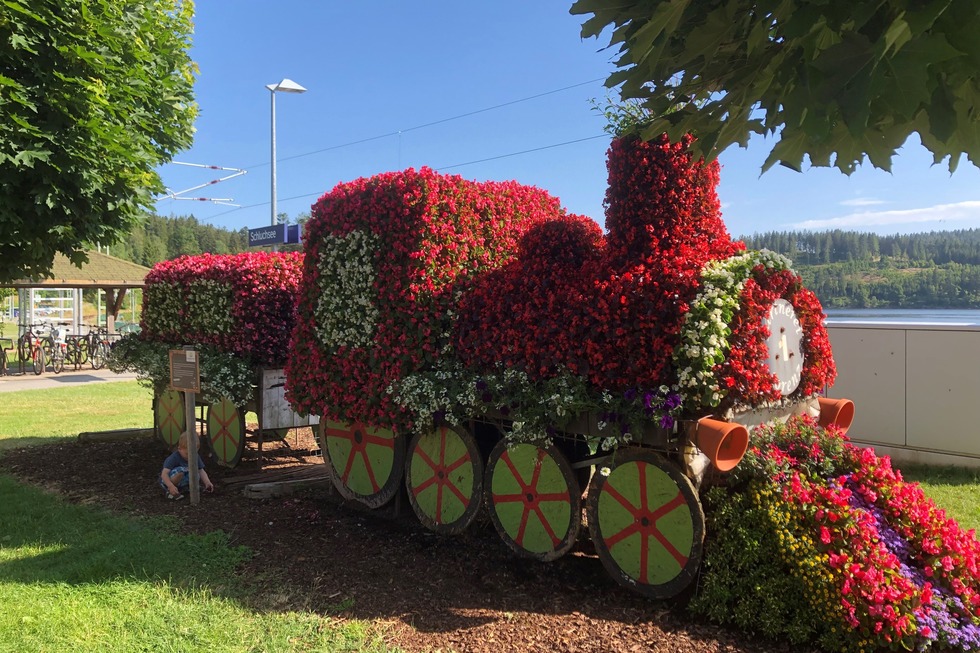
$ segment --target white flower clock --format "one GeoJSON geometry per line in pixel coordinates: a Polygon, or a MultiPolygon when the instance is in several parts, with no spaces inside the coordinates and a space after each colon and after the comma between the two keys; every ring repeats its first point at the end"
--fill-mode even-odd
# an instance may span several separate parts
{"type": "Polygon", "coordinates": [[[791,394],[800,384],[804,358],[801,346],[803,330],[791,303],[784,299],[777,299],[770,308],[769,315],[765,320],[770,334],[766,342],[768,350],[768,368],[776,378],[776,386],[783,396],[791,394]]]}

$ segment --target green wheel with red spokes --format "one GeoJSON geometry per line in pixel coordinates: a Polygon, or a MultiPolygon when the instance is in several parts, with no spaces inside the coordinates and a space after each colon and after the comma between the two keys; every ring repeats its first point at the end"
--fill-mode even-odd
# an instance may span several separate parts
{"type": "Polygon", "coordinates": [[[222,397],[219,401],[209,404],[207,409],[206,424],[206,431],[210,447],[217,463],[227,467],[235,467],[240,461],[245,450],[246,432],[244,411],[228,398],[222,397]]]}
{"type": "Polygon", "coordinates": [[[638,448],[628,448],[617,451],[613,463],[594,474],[587,501],[587,519],[595,548],[604,566],[617,582],[652,598],[665,599],[677,595],[689,585],[696,575],[703,554],[704,516],[698,496],[691,482],[677,467],[655,452],[638,448]]]}
{"type": "Polygon", "coordinates": [[[564,455],[554,445],[511,444],[502,439],[494,448],[489,456],[486,473],[487,503],[491,519],[498,533],[508,547],[520,555],[544,561],[554,560],[566,553],[575,544],[581,525],[582,494],[573,470],[564,455]]]}
{"type": "Polygon", "coordinates": [[[422,524],[431,530],[444,534],[453,534],[461,532],[473,522],[479,512],[482,501],[484,463],[475,438],[461,427],[447,426],[438,426],[433,431],[416,435],[409,444],[407,456],[405,483],[412,508],[422,524]]]}
{"type": "Polygon", "coordinates": [[[172,389],[166,389],[155,397],[153,405],[154,415],[154,426],[157,436],[171,449],[177,446],[179,436],[186,430],[186,416],[183,393],[172,389]]]}
{"type": "Polygon", "coordinates": [[[322,419],[318,431],[322,453],[334,486],[345,499],[357,501],[370,508],[377,508],[388,502],[396,493],[403,477],[405,456],[404,438],[390,430],[357,423],[350,424],[322,419]]]}

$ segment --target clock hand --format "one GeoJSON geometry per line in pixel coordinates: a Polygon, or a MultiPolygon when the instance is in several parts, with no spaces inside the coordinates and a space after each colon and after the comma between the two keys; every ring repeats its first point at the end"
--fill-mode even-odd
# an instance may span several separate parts
{"type": "Polygon", "coordinates": [[[782,354],[784,362],[789,359],[787,340],[785,333],[781,335],[779,344],[779,348],[782,354]]]}

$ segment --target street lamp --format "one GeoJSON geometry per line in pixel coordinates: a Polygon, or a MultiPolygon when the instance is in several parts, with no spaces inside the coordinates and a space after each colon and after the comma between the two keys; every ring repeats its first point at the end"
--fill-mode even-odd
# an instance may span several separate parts
{"type": "MultiPolygon", "coordinates": [[[[276,84],[265,85],[270,92],[271,100],[271,226],[277,225],[277,188],[276,173],[277,169],[276,156],[276,108],[275,98],[276,92],[294,93],[299,94],[308,90],[290,79],[284,79],[276,84]]],[[[274,245],[273,249],[275,252],[276,248],[274,245]]]]}

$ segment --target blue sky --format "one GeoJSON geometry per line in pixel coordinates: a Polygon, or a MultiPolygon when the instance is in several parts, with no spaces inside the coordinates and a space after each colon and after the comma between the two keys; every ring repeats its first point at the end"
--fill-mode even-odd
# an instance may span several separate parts
{"type": "MultiPolygon", "coordinates": [[[[195,215],[200,221],[231,229],[265,226],[270,223],[270,92],[264,87],[289,77],[309,90],[301,95],[277,94],[278,210],[295,217],[338,183],[391,170],[425,166],[471,179],[515,180],[549,190],[569,210],[603,222],[602,203],[606,185],[604,120],[589,102],[607,97],[602,81],[613,69],[614,52],[604,49],[606,41],[579,38],[580,17],[568,15],[569,2],[502,0],[491,2],[364,0],[356,2],[293,0],[198,0],[192,56],[200,68],[195,90],[200,108],[194,147],[174,158],[178,162],[246,169],[247,174],[188,193],[184,197],[229,198],[242,208],[164,198],[156,206],[161,215],[195,215]]],[[[757,138],[744,150],[734,147],[721,154],[722,178],[719,192],[727,225],[735,236],[771,230],[843,228],[891,233],[980,227],[980,171],[964,158],[952,177],[944,165],[931,166],[931,157],[913,136],[896,158],[892,175],[866,166],[848,178],[835,170],[810,169],[801,174],[776,167],[760,177],[760,167],[771,146],[757,138]]],[[[232,173],[170,164],[160,169],[163,181],[172,191],[181,191],[232,173]]]]}

